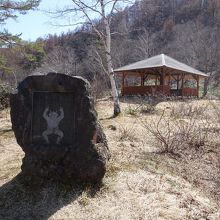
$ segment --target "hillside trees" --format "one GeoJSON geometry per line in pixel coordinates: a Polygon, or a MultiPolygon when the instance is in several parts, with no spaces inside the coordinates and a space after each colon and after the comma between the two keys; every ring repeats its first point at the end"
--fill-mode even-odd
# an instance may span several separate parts
{"type": "Polygon", "coordinates": [[[180,25],[177,30],[184,28],[184,32],[178,31],[175,48],[178,48],[179,50],[185,58],[185,62],[191,65],[205,73],[209,75],[204,82],[203,96],[207,95],[210,84],[215,80],[217,86],[220,79],[220,66],[219,62],[220,52],[220,46],[219,42],[220,36],[220,27],[217,25],[211,28],[209,26],[205,26],[201,23],[190,22],[189,21],[187,25],[180,25]]]}
{"type": "Polygon", "coordinates": [[[7,66],[7,61],[5,57],[5,55],[4,57],[1,53],[0,58],[0,71],[6,72],[10,72],[12,70],[8,67],[7,66]]]}
{"type": "Polygon", "coordinates": [[[46,54],[44,50],[43,45],[41,42],[23,42],[21,41],[20,43],[12,46],[13,47],[7,48],[1,48],[0,51],[1,52],[0,59],[0,80],[5,81],[6,81],[11,85],[16,88],[17,87],[17,83],[21,80],[31,72],[42,65],[46,57],[46,54]]]}
{"type": "Polygon", "coordinates": [[[22,55],[23,55],[20,63],[23,69],[31,71],[30,70],[36,69],[36,68],[41,66],[46,56],[42,43],[37,43],[39,42],[34,43],[30,42],[31,43],[26,43],[23,45],[23,49],[21,48],[22,55]]]}
{"type": "Polygon", "coordinates": [[[1,82],[5,77],[9,79],[7,81],[11,80],[11,75],[9,78],[7,73],[12,73],[15,83],[15,87],[17,84],[17,78],[15,74],[14,69],[13,67],[17,67],[21,65],[19,64],[18,64],[14,54],[16,54],[14,48],[12,48],[14,44],[20,41],[19,36],[15,36],[9,33],[6,29],[2,29],[4,26],[6,20],[11,18],[12,19],[16,19],[19,14],[24,14],[28,11],[34,9],[36,9],[40,2],[40,0],[4,0],[0,1],[0,23],[1,27],[0,32],[0,82],[0,91],[1,98],[0,103],[1,105],[6,94],[4,89],[5,87],[3,82],[1,82]]]}
{"type": "Polygon", "coordinates": [[[105,60],[100,63],[103,64],[103,70],[107,72],[111,82],[112,94],[114,102],[114,116],[117,116],[121,112],[119,100],[115,80],[111,50],[112,33],[111,30],[111,22],[115,12],[118,10],[120,5],[123,6],[130,3],[135,2],[130,0],[110,0],[112,1],[104,0],[99,0],[93,1],[89,0],[85,1],[81,0],[72,0],[73,7],[67,7],[62,10],[57,11],[57,14],[64,16],[71,13],[79,16],[80,20],[72,25],[84,24],[88,25],[97,35],[102,43],[104,49],[105,55],[105,60]],[[98,25],[95,19],[95,17],[99,19],[98,25]],[[104,65],[106,62],[106,66],[104,65]]]}
{"type": "Polygon", "coordinates": [[[64,46],[57,45],[53,47],[53,49],[48,54],[45,64],[42,67],[43,71],[50,72],[57,72],[64,73],[68,75],[71,75],[76,73],[77,71],[79,74],[79,64],[78,64],[76,55],[74,49],[66,45],[64,46]]]}

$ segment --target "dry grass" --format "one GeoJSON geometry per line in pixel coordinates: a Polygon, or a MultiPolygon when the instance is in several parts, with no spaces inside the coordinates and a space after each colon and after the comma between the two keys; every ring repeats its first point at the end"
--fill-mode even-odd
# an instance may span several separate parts
{"type": "MultiPolygon", "coordinates": [[[[154,146],[151,135],[142,125],[141,121],[157,121],[164,109],[168,109],[172,104],[181,109],[182,102],[165,102],[157,104],[152,110],[145,112],[139,106],[143,107],[142,100],[138,99],[123,100],[122,105],[123,114],[116,118],[110,118],[113,112],[111,99],[98,100],[97,109],[107,137],[112,156],[108,166],[108,170],[101,186],[66,186],[53,183],[45,183],[43,187],[39,189],[31,190],[22,184],[22,179],[19,175],[21,162],[23,155],[22,151],[15,141],[13,134],[10,129],[10,122],[6,112],[1,112],[0,125],[0,219],[99,219],[118,219],[122,220],[137,219],[207,219],[218,220],[220,216],[219,207],[220,176],[219,147],[220,140],[216,139],[209,145],[204,145],[201,154],[197,151],[191,151],[187,157],[176,158],[169,154],[158,154],[158,146],[154,146]],[[135,109],[135,114],[131,114],[131,109],[135,109]]],[[[190,101],[193,106],[209,104],[204,112],[210,118],[218,113],[208,102],[208,101],[190,101]]],[[[189,117],[191,110],[186,110],[184,114],[178,114],[179,118],[189,117]]],[[[215,136],[218,129],[209,131],[215,136]]],[[[177,117],[176,113],[169,112],[177,117]]]]}

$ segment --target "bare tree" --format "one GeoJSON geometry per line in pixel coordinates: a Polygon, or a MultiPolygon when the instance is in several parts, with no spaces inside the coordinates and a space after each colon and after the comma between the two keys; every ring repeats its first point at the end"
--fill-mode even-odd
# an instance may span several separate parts
{"type": "Polygon", "coordinates": [[[48,71],[63,72],[68,75],[76,75],[76,73],[79,73],[79,65],[73,48],[67,47],[56,46],[52,51],[48,53],[47,59],[43,66],[37,71],[48,71]]]}
{"type": "Polygon", "coordinates": [[[136,1],[128,0],[98,0],[94,1],[90,0],[84,1],[86,0],[72,0],[72,6],[68,6],[62,9],[55,12],[56,15],[61,16],[66,16],[70,14],[74,14],[80,17],[79,18],[78,22],[74,22],[67,25],[74,25],[85,24],[89,25],[98,36],[102,43],[104,48],[105,56],[105,62],[101,62],[103,66],[103,70],[107,69],[106,70],[110,79],[112,91],[113,101],[114,99],[114,116],[117,116],[121,112],[119,100],[118,93],[116,86],[111,51],[111,38],[112,34],[117,34],[111,32],[111,22],[115,12],[119,11],[119,7],[122,7],[126,5],[134,3],[136,1]],[[99,25],[97,24],[97,20],[94,18],[99,19],[99,25]],[[107,63],[105,68],[104,63],[107,63]]]}
{"type": "Polygon", "coordinates": [[[148,32],[145,28],[143,29],[144,33],[142,35],[138,36],[138,40],[136,41],[135,50],[135,55],[140,59],[147,58],[152,56],[155,55],[154,52],[154,47],[155,47],[153,43],[153,38],[150,32],[148,32]]]}

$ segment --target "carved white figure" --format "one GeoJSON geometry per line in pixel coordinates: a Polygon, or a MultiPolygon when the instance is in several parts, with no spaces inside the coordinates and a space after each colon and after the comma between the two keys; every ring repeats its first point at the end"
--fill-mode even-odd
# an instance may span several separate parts
{"type": "Polygon", "coordinates": [[[48,107],[44,110],[43,117],[47,123],[47,128],[42,134],[43,137],[47,143],[48,144],[49,144],[49,140],[48,135],[54,134],[58,136],[56,143],[59,144],[61,139],[62,139],[64,135],[62,131],[59,128],[59,124],[64,117],[64,112],[62,107],[60,107],[59,111],[50,111],[48,107]]]}

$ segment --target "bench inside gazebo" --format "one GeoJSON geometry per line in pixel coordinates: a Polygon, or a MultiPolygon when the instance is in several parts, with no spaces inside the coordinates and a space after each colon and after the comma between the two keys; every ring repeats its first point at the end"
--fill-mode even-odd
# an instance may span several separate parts
{"type": "Polygon", "coordinates": [[[208,76],[208,75],[187,65],[176,60],[164,54],[161,54],[132,64],[124,66],[114,70],[116,74],[122,77],[122,81],[121,92],[122,95],[154,95],[177,96],[199,96],[199,87],[200,79],[203,79],[208,76]]]}

